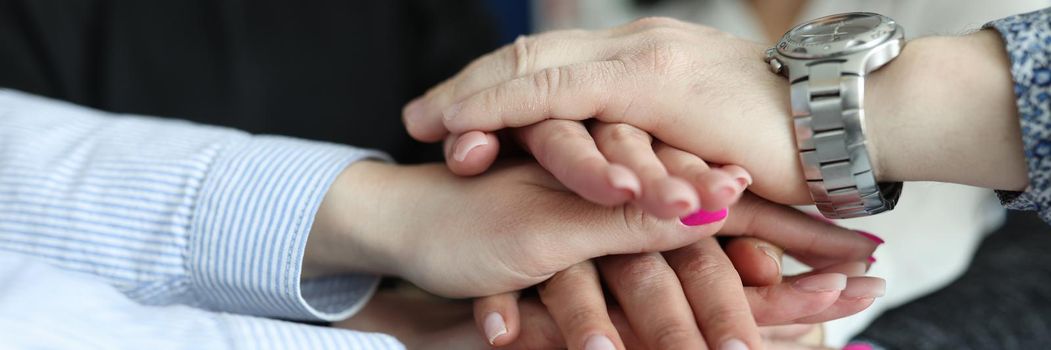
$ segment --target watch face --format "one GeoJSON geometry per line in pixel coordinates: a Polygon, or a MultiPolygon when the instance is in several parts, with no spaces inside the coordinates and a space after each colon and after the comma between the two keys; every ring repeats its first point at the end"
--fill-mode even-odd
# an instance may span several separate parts
{"type": "Polygon", "coordinates": [[[854,52],[874,46],[887,40],[895,31],[898,26],[894,21],[887,17],[872,13],[863,13],[859,12],[834,15],[820,18],[798,26],[787,33],[779,44],[778,49],[783,55],[802,58],[813,58],[834,56],[842,54],[854,52]]]}

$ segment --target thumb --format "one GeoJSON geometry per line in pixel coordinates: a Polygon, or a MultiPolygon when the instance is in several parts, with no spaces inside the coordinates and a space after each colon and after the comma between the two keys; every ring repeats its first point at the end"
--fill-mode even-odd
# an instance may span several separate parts
{"type": "Polygon", "coordinates": [[[518,304],[518,292],[510,292],[491,296],[479,298],[474,301],[474,314],[475,323],[491,346],[502,346],[513,343],[519,334],[520,324],[518,304]]]}
{"type": "Polygon", "coordinates": [[[478,131],[473,131],[462,134],[452,134],[447,136],[443,145],[446,164],[452,173],[462,176],[472,176],[482,173],[492,165],[500,151],[500,144],[498,138],[492,133],[486,133],[478,131]]]}
{"type": "Polygon", "coordinates": [[[784,253],[783,249],[760,239],[749,237],[732,238],[724,247],[726,253],[746,286],[768,286],[780,283],[782,276],[782,257],[784,253]]]}

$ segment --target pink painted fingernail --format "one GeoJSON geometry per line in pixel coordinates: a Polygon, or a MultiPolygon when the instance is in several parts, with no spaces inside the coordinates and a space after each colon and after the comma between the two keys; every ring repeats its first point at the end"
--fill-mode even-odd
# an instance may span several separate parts
{"type": "Polygon", "coordinates": [[[878,260],[873,256],[869,256],[867,259],[867,263],[870,265],[875,263],[878,260]]]}
{"type": "Polygon", "coordinates": [[[874,349],[870,344],[858,342],[854,342],[848,344],[841,349],[844,350],[872,350],[874,349]]]}
{"type": "Polygon", "coordinates": [[[824,273],[805,277],[793,283],[793,287],[804,292],[817,293],[836,291],[840,291],[846,288],[847,284],[847,276],[839,273],[824,273]]]}
{"type": "Polygon", "coordinates": [[[884,279],[873,277],[853,277],[848,279],[847,287],[841,292],[840,297],[850,299],[865,299],[876,298],[884,296],[886,291],[886,282],[884,279]]]}
{"type": "Polygon", "coordinates": [[[722,220],[728,216],[728,208],[721,209],[723,210],[713,211],[699,210],[685,217],[680,218],[680,221],[687,226],[698,226],[713,223],[722,220]]]}
{"type": "Polygon", "coordinates": [[[493,345],[496,339],[508,333],[504,319],[498,312],[491,312],[484,318],[483,327],[490,345],[493,345]]]}
{"type": "Polygon", "coordinates": [[[465,160],[470,151],[478,147],[486,145],[489,143],[487,138],[483,132],[473,131],[462,135],[460,137],[456,144],[453,155],[454,159],[461,162],[465,160]]]}
{"type": "Polygon", "coordinates": [[[589,337],[585,343],[584,350],[615,350],[616,348],[613,342],[607,337],[603,335],[594,335],[589,337]]]}
{"type": "Polygon", "coordinates": [[[879,245],[879,244],[883,244],[886,242],[881,238],[871,233],[863,231],[858,230],[857,233],[862,236],[874,242],[879,245]]]}
{"type": "Polygon", "coordinates": [[[738,339],[731,339],[724,342],[721,346],[720,344],[719,350],[749,350],[748,346],[742,341],[738,339]]]}
{"type": "Polygon", "coordinates": [[[631,192],[634,198],[639,198],[641,195],[641,184],[639,180],[631,170],[624,166],[617,164],[611,164],[607,175],[612,187],[617,189],[631,192]]]}
{"type": "Polygon", "coordinates": [[[444,121],[448,121],[454,119],[461,111],[463,106],[462,103],[456,103],[446,108],[442,113],[444,121]]]}

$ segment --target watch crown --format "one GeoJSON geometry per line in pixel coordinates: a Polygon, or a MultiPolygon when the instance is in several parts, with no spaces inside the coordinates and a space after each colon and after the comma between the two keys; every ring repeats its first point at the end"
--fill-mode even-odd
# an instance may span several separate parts
{"type": "Polygon", "coordinates": [[[768,60],[770,71],[776,74],[780,74],[782,72],[783,66],[783,65],[779,60],[775,58],[772,58],[768,60]]]}

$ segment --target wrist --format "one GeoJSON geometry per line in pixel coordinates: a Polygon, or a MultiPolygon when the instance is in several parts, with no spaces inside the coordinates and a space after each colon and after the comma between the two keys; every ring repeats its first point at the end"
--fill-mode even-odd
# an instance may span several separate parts
{"type": "Polygon", "coordinates": [[[1010,190],[1021,190],[1027,185],[1026,170],[1008,60],[997,33],[985,30],[970,35],[958,37],[933,37],[914,40],[907,44],[899,57],[881,69],[869,75],[866,81],[865,108],[869,150],[874,160],[879,181],[939,181],[1010,190]]]}
{"type": "Polygon", "coordinates": [[[316,215],[307,244],[303,267],[303,278],[354,273],[364,273],[386,275],[397,273],[394,240],[383,231],[392,225],[384,214],[392,212],[385,207],[390,203],[389,198],[398,166],[374,161],[361,161],[348,166],[331,185],[316,215]]]}

